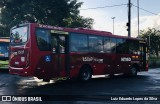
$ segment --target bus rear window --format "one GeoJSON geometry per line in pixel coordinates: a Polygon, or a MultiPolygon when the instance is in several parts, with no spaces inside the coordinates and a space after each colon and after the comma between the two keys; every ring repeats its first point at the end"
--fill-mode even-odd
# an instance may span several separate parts
{"type": "Polygon", "coordinates": [[[26,26],[22,26],[24,27],[19,27],[12,30],[11,31],[10,40],[11,38],[11,44],[21,44],[27,42],[28,38],[27,40],[28,36],[28,32],[26,31],[28,31],[28,27],[26,26]]]}

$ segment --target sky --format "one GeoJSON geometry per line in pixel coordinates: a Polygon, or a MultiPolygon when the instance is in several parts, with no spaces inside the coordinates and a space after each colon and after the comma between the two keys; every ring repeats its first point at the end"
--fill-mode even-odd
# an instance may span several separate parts
{"type": "MultiPolygon", "coordinates": [[[[113,21],[112,17],[115,17],[114,22],[114,34],[117,35],[127,36],[128,32],[127,33],[127,28],[126,24],[128,21],[128,7],[127,5],[129,0],[79,0],[80,2],[84,2],[83,3],[80,9],[80,15],[84,16],[85,17],[89,17],[94,19],[94,22],[93,29],[98,30],[113,32],[113,21]],[[87,9],[90,8],[103,7],[105,6],[113,6],[115,7],[108,7],[96,9],[87,9]],[[122,5],[120,6],[114,6],[115,5],[122,5]]],[[[141,9],[139,9],[139,24],[140,30],[146,30],[149,28],[155,28],[159,30],[160,30],[160,9],[159,4],[160,6],[160,0],[139,0],[139,6],[141,9]],[[146,10],[150,12],[143,11],[146,10]],[[145,10],[142,10],[143,8],[145,10]],[[153,13],[148,13],[151,12],[153,13]]],[[[137,2],[138,0],[131,0],[131,2],[133,5],[131,8],[131,37],[137,37],[138,33],[138,18],[137,7],[137,2]]]]}

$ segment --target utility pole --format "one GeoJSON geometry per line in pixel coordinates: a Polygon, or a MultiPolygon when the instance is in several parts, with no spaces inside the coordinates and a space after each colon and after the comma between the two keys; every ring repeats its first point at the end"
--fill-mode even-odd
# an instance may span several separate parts
{"type": "Polygon", "coordinates": [[[131,37],[131,0],[129,0],[128,7],[128,24],[127,22],[128,30],[127,28],[128,32],[128,37],[131,37]]]}
{"type": "Polygon", "coordinates": [[[150,57],[151,45],[151,34],[149,34],[148,45],[149,43],[149,55],[150,57]]]}
{"type": "Polygon", "coordinates": [[[138,38],[139,36],[139,0],[137,0],[137,7],[138,19],[138,38]]]}
{"type": "Polygon", "coordinates": [[[114,21],[115,17],[111,17],[112,20],[113,18],[113,36],[114,34],[114,21]]]}

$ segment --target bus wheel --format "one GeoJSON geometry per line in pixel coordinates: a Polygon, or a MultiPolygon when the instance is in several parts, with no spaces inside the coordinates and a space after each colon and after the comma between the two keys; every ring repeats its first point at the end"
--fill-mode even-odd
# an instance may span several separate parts
{"type": "Polygon", "coordinates": [[[91,73],[91,69],[88,67],[83,67],[80,72],[79,75],[79,79],[82,81],[87,81],[91,79],[92,74],[91,73]]]}
{"type": "Polygon", "coordinates": [[[130,70],[131,74],[130,72],[131,76],[137,76],[137,68],[136,67],[132,67],[130,70]]]}

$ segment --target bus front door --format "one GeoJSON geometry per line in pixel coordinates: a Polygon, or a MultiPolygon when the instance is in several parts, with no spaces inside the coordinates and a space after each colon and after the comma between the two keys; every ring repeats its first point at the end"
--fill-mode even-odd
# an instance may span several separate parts
{"type": "Polygon", "coordinates": [[[69,44],[68,40],[69,40],[68,38],[68,34],[57,34],[55,33],[51,35],[52,52],[53,66],[54,64],[53,69],[53,77],[67,77],[69,74],[69,65],[68,67],[69,60],[68,55],[69,51],[68,48],[69,50],[68,45],[69,47],[68,42],[69,44]]]}
{"type": "Polygon", "coordinates": [[[142,68],[143,67],[142,71],[144,71],[148,70],[148,64],[147,66],[148,62],[147,63],[148,59],[148,52],[147,45],[145,44],[140,44],[141,54],[141,58],[142,62],[141,60],[142,64],[142,68]]]}

